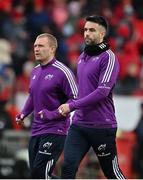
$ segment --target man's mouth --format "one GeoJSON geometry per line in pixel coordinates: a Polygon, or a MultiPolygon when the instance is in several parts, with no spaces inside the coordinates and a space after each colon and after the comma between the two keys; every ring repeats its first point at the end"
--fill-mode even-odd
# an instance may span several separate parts
{"type": "Polygon", "coordinates": [[[90,44],[91,43],[91,39],[89,38],[85,38],[85,42],[86,44],[90,44]]]}
{"type": "Polygon", "coordinates": [[[37,53],[34,55],[38,56],[41,54],[37,53]]]}

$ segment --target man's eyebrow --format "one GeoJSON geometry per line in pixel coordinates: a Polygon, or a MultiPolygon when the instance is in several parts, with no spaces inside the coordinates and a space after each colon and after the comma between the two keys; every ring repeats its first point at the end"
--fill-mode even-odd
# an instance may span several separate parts
{"type": "Polygon", "coordinates": [[[45,46],[42,44],[34,44],[34,46],[45,46]]]}
{"type": "Polygon", "coordinates": [[[86,28],[85,26],[84,30],[96,31],[95,30],[97,29],[93,28],[86,28]]]}

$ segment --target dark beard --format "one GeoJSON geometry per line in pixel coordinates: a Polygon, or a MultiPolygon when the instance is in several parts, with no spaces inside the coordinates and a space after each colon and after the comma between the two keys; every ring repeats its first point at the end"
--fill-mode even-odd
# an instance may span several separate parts
{"type": "Polygon", "coordinates": [[[87,55],[91,56],[98,55],[105,51],[109,49],[109,47],[108,43],[104,42],[101,43],[92,45],[86,45],[84,49],[84,51],[87,55]]]}

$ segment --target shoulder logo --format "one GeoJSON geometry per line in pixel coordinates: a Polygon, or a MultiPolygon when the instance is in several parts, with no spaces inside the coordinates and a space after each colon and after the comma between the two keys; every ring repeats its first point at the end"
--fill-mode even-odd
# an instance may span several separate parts
{"type": "Polygon", "coordinates": [[[93,58],[92,61],[95,61],[99,59],[98,55],[97,57],[93,58]]]}
{"type": "Polygon", "coordinates": [[[78,64],[82,63],[81,62],[81,60],[79,60],[78,64]]]}
{"type": "Polygon", "coordinates": [[[35,75],[32,77],[33,81],[36,77],[36,75],[35,75]]]}
{"type": "Polygon", "coordinates": [[[50,80],[55,76],[52,74],[47,74],[44,79],[46,80],[50,80]]]}

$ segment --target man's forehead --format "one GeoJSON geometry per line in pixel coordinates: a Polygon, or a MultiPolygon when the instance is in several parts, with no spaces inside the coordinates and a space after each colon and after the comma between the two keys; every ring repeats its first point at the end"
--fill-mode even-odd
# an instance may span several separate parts
{"type": "Polygon", "coordinates": [[[36,39],[34,44],[38,44],[36,43],[40,44],[39,43],[42,44],[49,42],[47,41],[49,40],[45,37],[39,37],[41,38],[36,38],[36,39]]]}
{"type": "Polygon", "coordinates": [[[97,23],[88,21],[87,23],[86,21],[84,28],[95,28],[99,27],[99,23],[98,25],[97,23]]]}

